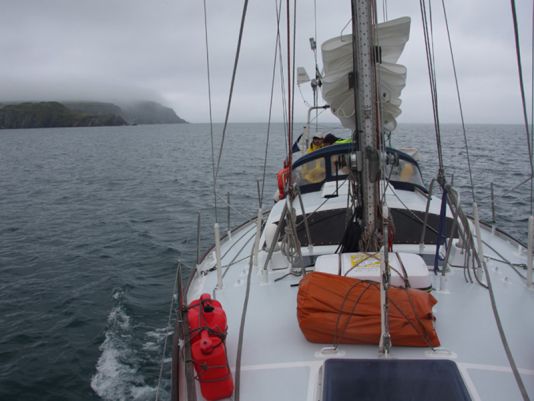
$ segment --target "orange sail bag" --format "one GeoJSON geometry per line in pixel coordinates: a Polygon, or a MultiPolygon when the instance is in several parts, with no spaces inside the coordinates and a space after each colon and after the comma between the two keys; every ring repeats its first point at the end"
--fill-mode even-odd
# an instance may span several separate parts
{"type": "MultiPolygon", "coordinates": [[[[316,343],[349,344],[379,344],[381,329],[380,285],[376,282],[364,281],[352,278],[316,272],[307,275],[301,280],[297,300],[297,315],[300,328],[308,341],[316,343]]],[[[438,302],[431,294],[421,290],[389,287],[388,294],[389,315],[388,319],[392,345],[397,346],[427,346],[436,347],[440,345],[434,326],[435,319],[431,308],[438,302]]]]}

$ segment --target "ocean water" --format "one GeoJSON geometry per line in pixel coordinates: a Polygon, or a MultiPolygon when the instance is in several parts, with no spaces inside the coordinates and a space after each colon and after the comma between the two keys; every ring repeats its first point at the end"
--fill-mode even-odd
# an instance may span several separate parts
{"type": "MultiPolygon", "coordinates": [[[[204,251],[212,242],[212,226],[215,219],[209,124],[60,129],[0,130],[0,400],[154,400],[165,338],[172,332],[169,315],[177,261],[192,265],[196,257],[196,228],[198,212],[201,217],[201,247],[204,251]]],[[[529,168],[525,135],[521,126],[468,126],[477,199],[483,219],[491,219],[490,182],[495,184],[497,225],[521,240],[526,241],[530,191],[529,183],[509,191],[528,176],[529,168]]],[[[218,217],[224,230],[227,224],[227,209],[223,202],[230,192],[230,226],[254,216],[258,206],[257,180],[262,180],[267,127],[263,124],[234,124],[229,127],[219,175],[218,217]]],[[[461,127],[447,124],[442,131],[447,178],[454,178],[468,212],[471,201],[461,127]]],[[[403,125],[394,133],[394,145],[418,147],[421,164],[427,183],[437,172],[434,134],[431,125],[403,125]]],[[[286,147],[283,126],[275,123],[271,128],[263,205],[269,206],[275,189],[275,174],[281,165],[286,147]]],[[[169,355],[163,358],[164,373],[160,398],[169,398],[169,355]]],[[[222,126],[217,124],[214,131],[219,139],[222,126]]]]}

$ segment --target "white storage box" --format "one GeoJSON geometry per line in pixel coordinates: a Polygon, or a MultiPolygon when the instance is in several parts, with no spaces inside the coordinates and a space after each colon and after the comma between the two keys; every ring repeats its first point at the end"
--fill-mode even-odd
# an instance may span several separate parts
{"type": "MultiPolygon", "coordinates": [[[[380,269],[380,261],[381,257],[380,253],[344,253],[338,254],[323,255],[317,258],[315,265],[315,271],[320,272],[346,276],[363,280],[381,282],[380,269]]],[[[420,255],[408,253],[389,253],[389,264],[391,268],[391,285],[398,287],[405,287],[404,270],[406,271],[408,280],[411,288],[430,290],[432,286],[432,280],[426,264],[420,255]]]]}

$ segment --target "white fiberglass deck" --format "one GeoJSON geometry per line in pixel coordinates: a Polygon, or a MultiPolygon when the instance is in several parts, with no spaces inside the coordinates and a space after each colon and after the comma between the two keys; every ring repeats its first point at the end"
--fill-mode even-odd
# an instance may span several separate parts
{"type": "MultiPolygon", "coordinates": [[[[241,364],[240,399],[249,401],[318,400],[320,369],[326,358],[379,358],[377,347],[364,345],[340,345],[336,353],[320,352],[327,344],[312,344],[305,339],[298,325],[296,313],[296,299],[300,277],[288,275],[289,269],[269,271],[267,283],[262,280],[260,271],[266,256],[266,251],[260,251],[258,267],[253,268],[250,283],[250,295],[246,316],[241,364]]],[[[433,275],[433,294],[439,302],[434,308],[437,332],[442,345],[439,349],[395,347],[394,343],[390,358],[405,358],[416,359],[437,358],[450,359],[456,362],[473,400],[496,401],[521,399],[506,357],[497,329],[491,307],[488,291],[476,283],[466,283],[463,269],[452,267],[444,279],[433,275]]],[[[485,251],[500,315],[519,370],[529,393],[534,397],[534,291],[526,288],[525,280],[507,264],[494,260],[502,258],[486,246],[485,251]]],[[[195,277],[188,295],[188,303],[204,292],[212,293],[222,303],[228,318],[228,334],[226,342],[230,366],[235,374],[237,344],[249,269],[249,257],[230,266],[225,273],[222,290],[213,291],[217,282],[215,270],[195,277]]],[[[250,255],[254,243],[255,223],[250,223],[234,233],[222,246],[223,266],[250,255]]],[[[526,263],[526,254],[507,239],[494,236],[487,229],[483,234],[484,241],[513,263],[526,263]]],[[[202,271],[211,269],[216,262],[212,251],[198,268],[202,271]]],[[[450,262],[453,266],[463,264],[463,257],[458,249],[450,262]]],[[[425,251],[431,254],[435,248],[427,245],[425,251]]],[[[409,247],[403,246],[402,252],[409,251],[409,247]]],[[[519,267],[520,273],[525,274],[525,270],[519,267]]],[[[278,254],[277,261],[284,259],[278,254]]],[[[197,397],[203,399],[198,390],[197,397]]],[[[419,247],[413,246],[414,253],[419,247]]]]}

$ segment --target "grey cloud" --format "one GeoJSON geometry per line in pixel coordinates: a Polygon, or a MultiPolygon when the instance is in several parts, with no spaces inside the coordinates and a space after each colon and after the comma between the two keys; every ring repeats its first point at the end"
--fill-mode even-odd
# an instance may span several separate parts
{"type": "MultiPolygon", "coordinates": [[[[0,0],[0,52],[3,56],[0,65],[0,100],[55,99],[75,99],[83,94],[83,99],[106,100],[143,97],[161,101],[175,108],[178,114],[193,122],[208,121],[207,84],[202,1],[126,0],[0,0]]],[[[495,96],[495,88],[517,88],[511,19],[508,3],[489,5],[481,0],[451,0],[446,2],[458,69],[466,105],[471,113],[465,117],[472,122],[482,122],[489,117],[506,122],[521,121],[517,108],[518,92],[501,90],[495,96]],[[493,98],[501,96],[504,105],[495,110],[487,109],[496,107],[493,98]],[[487,98],[492,98],[487,107],[479,106],[487,98]]],[[[233,121],[257,121],[266,119],[275,41],[275,1],[250,2],[231,116],[233,121]]],[[[243,1],[207,0],[214,118],[220,122],[224,117],[243,1]]],[[[411,39],[400,61],[408,67],[408,83],[403,95],[403,114],[400,121],[431,122],[426,66],[420,29],[420,14],[417,1],[390,2],[389,18],[408,14],[413,18],[411,39]]],[[[445,121],[457,121],[457,106],[449,103],[454,101],[455,95],[446,37],[436,33],[435,44],[439,84],[445,121]]],[[[350,3],[345,0],[318,0],[318,43],[339,34],[349,19],[350,3]]],[[[314,63],[307,39],[314,34],[313,2],[298,2],[297,49],[297,65],[304,65],[311,75],[314,63]]],[[[528,46],[531,10],[524,3],[519,10],[523,41],[528,46]]],[[[298,92],[295,96],[296,120],[303,120],[307,114],[298,92]]],[[[281,120],[281,96],[278,81],[275,88],[275,119],[281,120]]],[[[443,27],[441,7],[433,9],[436,32],[443,27]]],[[[302,87],[303,96],[311,102],[311,89],[302,87]]],[[[285,50],[285,18],[282,25],[282,37],[285,50]]]]}

